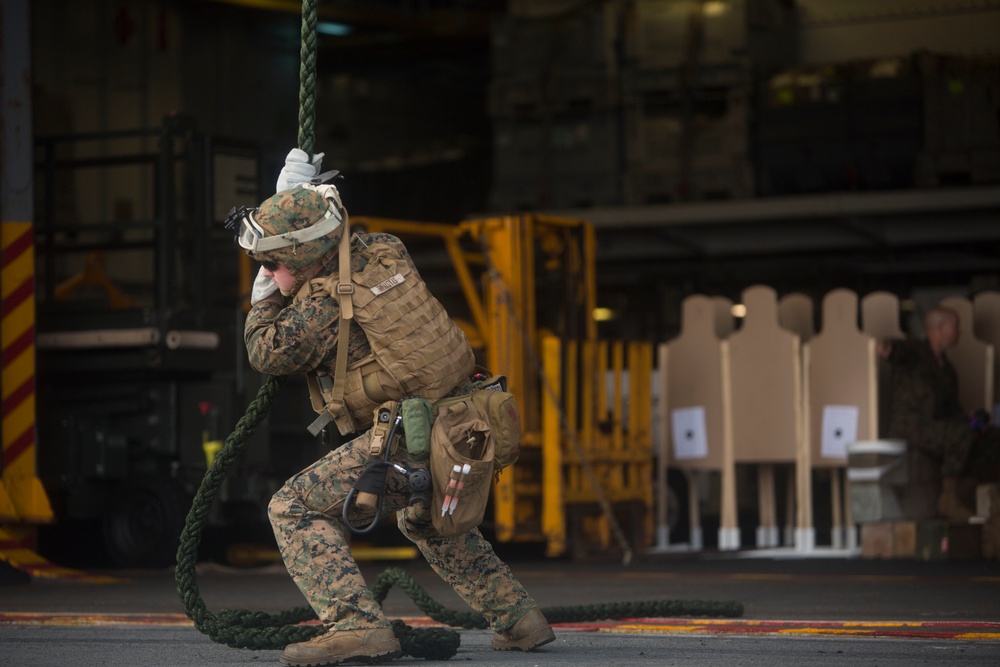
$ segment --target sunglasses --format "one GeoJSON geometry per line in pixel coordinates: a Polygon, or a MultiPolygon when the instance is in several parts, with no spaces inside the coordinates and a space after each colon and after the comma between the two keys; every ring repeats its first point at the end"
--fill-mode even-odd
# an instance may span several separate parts
{"type": "Polygon", "coordinates": [[[264,260],[259,262],[262,267],[266,270],[273,273],[278,269],[279,264],[275,262],[271,261],[264,260]]]}

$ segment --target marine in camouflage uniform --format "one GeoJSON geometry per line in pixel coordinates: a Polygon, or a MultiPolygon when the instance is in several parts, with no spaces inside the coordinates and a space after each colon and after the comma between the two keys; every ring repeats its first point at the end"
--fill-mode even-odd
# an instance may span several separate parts
{"type": "Polygon", "coordinates": [[[902,439],[940,463],[943,482],[942,495],[938,503],[939,513],[959,520],[972,514],[957,498],[956,480],[961,477],[969,477],[982,482],[997,481],[1000,468],[1000,430],[970,419],[959,403],[958,376],[943,350],[957,342],[958,318],[954,311],[938,307],[929,312],[925,322],[929,339],[921,340],[892,341],[887,345],[889,362],[892,369],[892,389],[888,433],[890,437],[902,439]],[[941,319],[954,327],[953,333],[941,335],[938,331],[941,319]]]}
{"type": "MultiPolygon", "coordinates": [[[[395,657],[401,653],[384,614],[368,588],[349,550],[342,514],[343,504],[369,459],[369,435],[368,431],[328,454],[291,479],[273,496],[268,511],[277,543],[289,573],[329,632],[311,641],[287,646],[280,661],[293,665],[326,665],[353,659],[372,661],[395,657]]],[[[496,634],[493,648],[530,650],[555,638],[531,597],[477,529],[457,537],[442,537],[432,526],[430,510],[419,505],[408,506],[409,484],[403,475],[390,468],[381,509],[383,517],[397,511],[398,527],[419,549],[431,566],[472,608],[484,614],[496,634]]],[[[274,295],[253,304],[245,322],[245,340],[251,366],[262,373],[281,375],[335,368],[340,310],[338,301],[324,292],[289,302],[274,295]]],[[[247,251],[253,258],[282,265],[296,278],[292,290],[281,289],[284,296],[297,293],[307,280],[336,273],[340,227],[322,238],[265,253],[247,251]]],[[[279,193],[263,203],[255,213],[255,221],[270,237],[310,226],[327,206],[321,195],[302,187],[279,193]]],[[[349,344],[349,363],[366,357],[371,348],[361,328],[352,320],[349,344]]],[[[349,519],[354,526],[368,526],[373,518],[352,504],[349,519]]],[[[392,459],[413,467],[404,445],[396,450],[392,459]]],[[[390,235],[364,235],[367,242],[383,237],[400,242],[390,235]]],[[[352,271],[361,270],[357,254],[352,253],[352,271]]]]}
{"type": "Polygon", "coordinates": [[[894,341],[889,359],[893,370],[893,387],[889,431],[890,437],[903,439],[910,445],[924,452],[941,463],[941,473],[946,476],[958,476],[964,472],[973,441],[973,432],[958,401],[958,385],[956,372],[947,357],[942,356],[940,364],[928,341],[922,340],[894,341]]]}

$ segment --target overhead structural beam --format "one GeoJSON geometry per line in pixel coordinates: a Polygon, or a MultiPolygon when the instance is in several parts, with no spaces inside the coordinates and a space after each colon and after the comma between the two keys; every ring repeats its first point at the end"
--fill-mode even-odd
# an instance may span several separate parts
{"type": "Polygon", "coordinates": [[[870,192],[835,193],[740,200],[713,201],[633,206],[582,208],[551,211],[552,215],[589,220],[599,229],[721,224],[895,216],[900,215],[956,212],[973,210],[1000,209],[1000,185],[978,187],[870,192]]]}
{"type": "MultiPolygon", "coordinates": [[[[384,9],[374,8],[362,1],[350,2],[321,3],[317,9],[319,18],[325,21],[330,21],[363,27],[390,30],[401,33],[436,36],[473,36],[486,34],[490,24],[490,12],[467,8],[456,2],[454,7],[407,10],[403,9],[384,9]]],[[[207,0],[212,2],[237,6],[252,9],[299,14],[302,8],[301,0],[207,0]]]]}

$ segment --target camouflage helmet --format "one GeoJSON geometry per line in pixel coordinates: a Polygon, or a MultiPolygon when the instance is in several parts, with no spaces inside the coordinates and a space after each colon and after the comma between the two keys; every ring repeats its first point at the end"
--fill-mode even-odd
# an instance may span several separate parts
{"type": "Polygon", "coordinates": [[[302,280],[301,270],[332,254],[340,237],[341,227],[346,215],[337,190],[333,185],[304,185],[277,193],[265,201],[255,210],[246,211],[241,220],[237,235],[237,241],[250,257],[258,261],[271,261],[287,267],[293,275],[302,280]]]}

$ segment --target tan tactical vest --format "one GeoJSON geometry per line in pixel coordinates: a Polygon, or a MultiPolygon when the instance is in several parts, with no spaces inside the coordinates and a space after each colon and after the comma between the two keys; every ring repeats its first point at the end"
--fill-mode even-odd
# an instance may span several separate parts
{"type": "Polygon", "coordinates": [[[374,409],[386,401],[417,395],[432,401],[442,398],[472,374],[475,362],[472,349],[463,331],[451,320],[443,307],[431,293],[408,257],[399,240],[381,240],[367,245],[368,235],[355,235],[350,242],[346,219],[340,246],[339,273],[309,281],[296,296],[296,301],[320,293],[329,294],[341,302],[337,366],[332,376],[325,369],[307,375],[313,407],[322,416],[309,428],[315,434],[332,419],[343,435],[372,426],[374,409]],[[371,355],[347,365],[347,341],[351,318],[357,321],[371,345],[371,355]],[[350,246],[366,259],[364,267],[356,273],[350,272],[350,246]]]}

